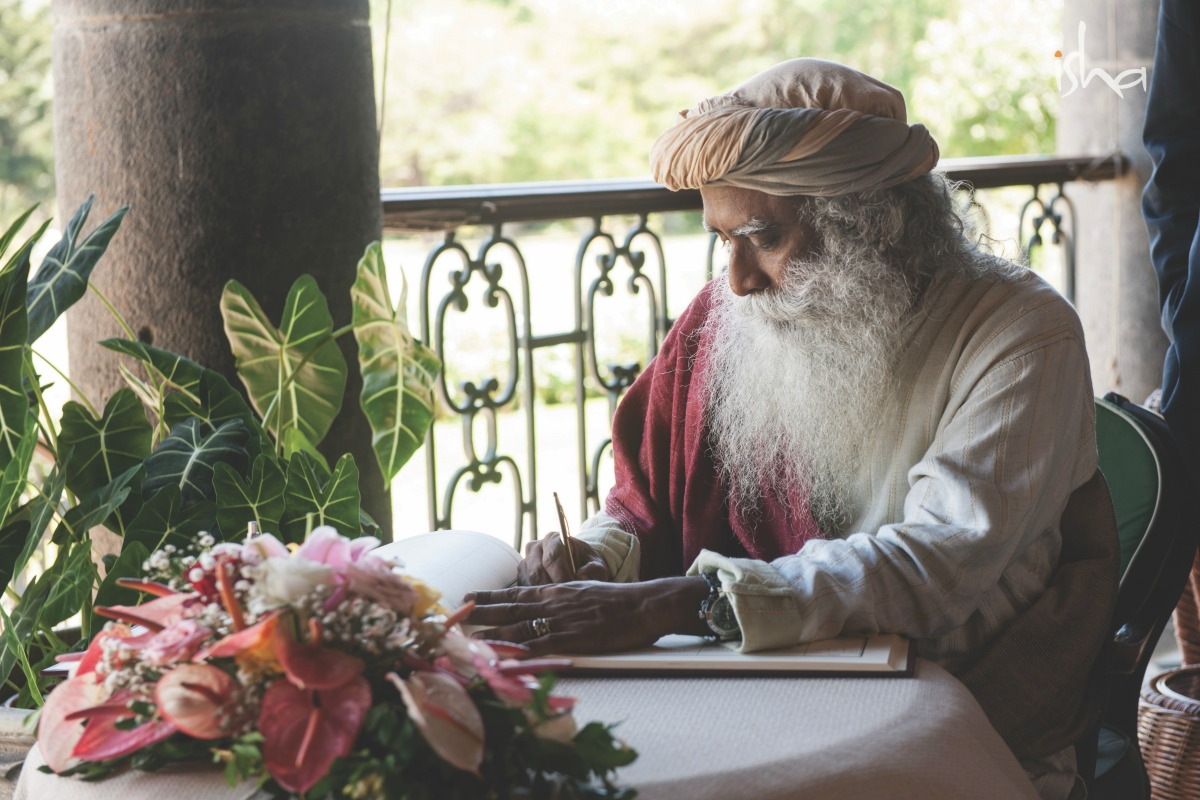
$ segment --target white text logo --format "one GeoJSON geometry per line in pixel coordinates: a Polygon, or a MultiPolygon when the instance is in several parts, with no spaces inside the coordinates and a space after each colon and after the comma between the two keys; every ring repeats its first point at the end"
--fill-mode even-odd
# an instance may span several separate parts
{"type": "Polygon", "coordinates": [[[1124,97],[1123,90],[1141,84],[1143,91],[1147,91],[1147,71],[1145,67],[1130,68],[1121,72],[1114,77],[1098,66],[1088,71],[1086,67],[1085,38],[1086,24],[1081,20],[1078,27],[1078,49],[1064,57],[1062,51],[1056,51],[1055,56],[1059,61],[1056,79],[1060,95],[1064,97],[1073,93],[1081,86],[1085,89],[1094,78],[1099,77],[1120,97],[1124,97]],[[1063,92],[1063,78],[1064,72],[1071,85],[1069,90],[1063,92]]]}

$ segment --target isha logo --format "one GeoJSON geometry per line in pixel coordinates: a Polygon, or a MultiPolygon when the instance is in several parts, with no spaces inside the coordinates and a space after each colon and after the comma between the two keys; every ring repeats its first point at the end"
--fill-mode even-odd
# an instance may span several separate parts
{"type": "Polygon", "coordinates": [[[1086,24],[1081,20],[1078,27],[1078,50],[1064,56],[1061,50],[1055,52],[1055,58],[1059,60],[1056,78],[1060,96],[1065,97],[1075,92],[1081,86],[1085,89],[1095,77],[1101,78],[1119,97],[1124,98],[1123,89],[1131,88],[1140,84],[1144,92],[1147,90],[1147,71],[1145,67],[1130,68],[1121,72],[1114,77],[1101,67],[1096,67],[1089,71],[1086,68],[1085,38],[1086,24]],[[1063,74],[1070,80],[1070,89],[1063,92],[1063,74]]]}

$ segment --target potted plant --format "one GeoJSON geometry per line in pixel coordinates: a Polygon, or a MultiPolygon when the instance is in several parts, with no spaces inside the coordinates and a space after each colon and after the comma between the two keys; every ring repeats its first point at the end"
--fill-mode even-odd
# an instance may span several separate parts
{"type": "Polygon", "coordinates": [[[390,480],[421,444],[433,416],[432,384],[440,365],[434,354],[407,331],[404,282],[394,298],[386,276],[379,242],[366,247],[352,288],[353,320],[336,330],[325,299],[312,276],[302,276],[291,286],[280,323],[275,326],[244,286],[230,280],[220,300],[226,331],[249,402],[220,374],[182,356],[140,342],[114,309],[128,336],[101,342],[129,359],[122,369],[128,384],[98,407],[77,394],[56,419],[43,398],[47,381],[70,380],[56,367],[46,376],[35,367],[34,345],[54,321],[89,290],[89,278],[127,211],[122,208],[84,235],[91,198],[74,215],[30,280],[32,249],[46,225],[18,246],[14,243],[32,208],[0,235],[0,562],[0,578],[7,600],[0,612],[0,682],[16,707],[40,707],[50,679],[41,674],[63,652],[85,646],[97,629],[95,606],[138,604],[145,597],[117,582],[140,574],[145,560],[157,549],[186,546],[203,530],[222,542],[243,538],[250,520],[287,542],[301,542],[312,527],[328,524],[353,537],[376,527],[361,508],[357,467],[349,453],[329,465],[316,450],[343,402],[348,367],[335,341],[342,335],[356,336],[364,387],[359,401],[373,432],[373,447],[385,480],[390,480]],[[36,551],[45,546],[45,568],[18,592],[18,583],[36,551]],[[104,530],[117,545],[98,559],[94,543],[104,530]],[[58,627],[77,618],[80,632],[73,643],[58,627]]]}

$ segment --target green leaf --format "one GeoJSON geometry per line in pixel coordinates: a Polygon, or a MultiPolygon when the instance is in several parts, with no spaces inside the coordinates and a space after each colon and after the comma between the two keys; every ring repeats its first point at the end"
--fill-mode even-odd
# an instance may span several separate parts
{"type": "Polygon", "coordinates": [[[93,197],[89,197],[77,211],[68,224],[61,240],[52,247],[29,286],[27,301],[29,328],[27,342],[33,343],[48,329],[58,317],[85,294],[91,273],[119,227],[129,207],[122,207],[101,223],[79,242],[79,236],[91,208],[93,197]]]}
{"type": "Polygon", "coordinates": [[[281,440],[282,454],[285,461],[289,461],[297,453],[302,452],[310,456],[320,464],[322,473],[327,477],[330,471],[325,457],[307,437],[298,429],[293,428],[289,430],[281,440]]]}
{"type": "Polygon", "coordinates": [[[25,568],[34,551],[40,545],[46,531],[58,510],[66,484],[65,476],[57,464],[48,475],[41,489],[22,509],[21,514],[28,514],[30,526],[25,543],[12,566],[12,575],[20,574],[25,568]]]}
{"type": "Polygon", "coordinates": [[[235,469],[227,464],[217,464],[214,479],[217,508],[217,524],[225,541],[238,540],[246,534],[248,521],[257,521],[260,532],[278,532],[285,507],[284,495],[286,483],[284,473],[273,459],[266,455],[260,455],[253,462],[248,482],[235,469]]]}
{"type": "Polygon", "coordinates": [[[421,445],[434,416],[433,389],[440,363],[436,355],[421,342],[413,337],[408,329],[405,310],[407,287],[402,274],[398,301],[394,304],[389,290],[379,241],[369,245],[358,266],[357,278],[351,289],[353,330],[357,341],[363,384],[360,404],[371,426],[373,448],[386,482],[390,482],[421,445]]]}
{"type": "MultiPolygon", "coordinates": [[[[13,223],[9,227],[0,237],[0,258],[2,258],[13,240],[29,218],[37,208],[37,203],[28,209],[13,223]]],[[[23,247],[28,247],[31,242],[27,242],[23,247]]]]}
{"type": "Polygon", "coordinates": [[[96,568],[91,559],[91,540],[86,540],[61,550],[53,566],[39,580],[51,579],[52,584],[44,605],[37,619],[37,626],[51,628],[65,621],[82,610],[86,601],[90,601],[97,576],[96,568]]]}
{"type": "Polygon", "coordinates": [[[15,653],[26,678],[26,686],[30,688],[34,701],[38,707],[44,704],[44,700],[38,688],[38,679],[29,661],[28,656],[15,629],[11,618],[0,604],[0,619],[3,623],[4,644],[7,650],[15,653]]]}
{"type": "Polygon", "coordinates": [[[7,518],[9,512],[17,503],[28,482],[28,474],[37,442],[36,414],[27,408],[24,431],[18,441],[16,449],[0,475],[0,520],[7,518]]]}
{"type": "MultiPolygon", "coordinates": [[[[3,265],[3,271],[7,272],[11,270],[28,270],[32,248],[41,237],[49,225],[50,220],[46,219],[38,228],[3,265]]],[[[0,259],[2,259],[8,247],[37,207],[36,203],[22,214],[0,237],[0,259]]]]}
{"type": "Polygon", "coordinates": [[[65,466],[68,488],[77,495],[85,495],[111,483],[117,476],[140,464],[151,452],[151,426],[143,407],[133,391],[126,388],[117,391],[109,399],[99,420],[95,419],[83,405],[70,401],[64,404],[59,441],[73,447],[72,456],[65,466]]]}
{"type": "Polygon", "coordinates": [[[60,526],[63,532],[61,537],[57,530],[54,538],[56,542],[68,538],[81,541],[89,541],[88,532],[94,527],[106,521],[124,502],[131,492],[131,485],[139,476],[142,468],[140,464],[135,464],[109,482],[93,490],[83,497],[80,502],[67,511],[60,526]]]}
{"type": "Polygon", "coordinates": [[[198,419],[191,418],[174,427],[168,437],[145,461],[146,475],[142,490],[143,496],[151,496],[166,486],[173,485],[179,487],[184,503],[215,499],[213,473],[216,463],[226,462],[242,466],[248,457],[245,445],[247,433],[241,421],[237,419],[228,420],[214,430],[198,419]]]}
{"type": "Polygon", "coordinates": [[[221,301],[225,330],[236,360],[237,371],[267,429],[281,440],[290,429],[297,428],[314,444],[319,444],[328,431],[341,405],[346,383],[347,365],[333,335],[333,323],[326,300],[312,276],[302,275],[293,285],[286,300],[280,328],[274,327],[250,292],[237,281],[227,282],[221,301]]]}
{"type": "Polygon", "coordinates": [[[356,536],[359,531],[359,511],[361,500],[358,484],[359,472],[351,455],[343,455],[337,462],[331,476],[324,480],[319,471],[319,465],[305,453],[298,453],[288,463],[285,493],[285,509],[280,529],[287,541],[298,542],[303,540],[307,532],[308,515],[313,514],[312,526],[330,525],[346,536],[356,536]]]}
{"type": "Polygon", "coordinates": [[[242,395],[219,373],[178,354],[133,340],[115,338],[102,341],[101,345],[116,352],[133,357],[143,364],[151,378],[151,386],[129,373],[124,376],[136,393],[171,427],[193,415],[215,427],[229,419],[237,418],[242,420],[248,428],[258,428],[258,422],[242,395]]]}
{"type": "Polygon", "coordinates": [[[575,734],[573,742],[580,757],[598,774],[630,764],[637,758],[637,752],[630,748],[622,746],[620,742],[613,737],[611,731],[614,726],[603,724],[599,722],[590,722],[575,734]]]}
{"type": "MultiPolygon", "coordinates": [[[[49,570],[29,585],[11,613],[11,630],[15,632],[15,640],[18,644],[10,644],[11,636],[0,637],[0,683],[6,682],[13,668],[18,662],[37,625],[40,613],[56,580],[56,576],[49,570]]],[[[68,553],[64,552],[59,555],[61,559],[68,553]]]]}
{"type": "Polygon", "coordinates": [[[0,465],[6,467],[18,449],[26,431],[26,419],[31,404],[23,386],[27,347],[28,322],[26,308],[26,283],[28,279],[28,264],[0,272],[0,465]]]}
{"type": "Polygon", "coordinates": [[[208,502],[195,503],[185,507],[179,486],[169,485],[150,498],[130,522],[126,530],[124,548],[139,542],[150,554],[170,543],[182,549],[192,542],[200,532],[215,530],[215,504],[208,502]]]}
{"type": "Polygon", "coordinates": [[[151,553],[141,541],[125,541],[120,554],[110,567],[100,585],[93,606],[135,605],[142,601],[144,593],[118,585],[117,581],[122,578],[140,578],[143,573],[143,565],[151,553]]]}
{"type": "Polygon", "coordinates": [[[28,541],[31,529],[30,522],[27,518],[8,519],[0,530],[0,586],[7,587],[16,573],[13,569],[28,541]]]}

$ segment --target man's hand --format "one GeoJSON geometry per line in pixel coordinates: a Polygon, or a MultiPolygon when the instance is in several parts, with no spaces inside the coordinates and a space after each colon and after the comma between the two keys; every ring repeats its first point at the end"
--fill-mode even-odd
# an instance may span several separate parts
{"type": "Polygon", "coordinates": [[[491,628],[475,633],[480,637],[524,644],[532,655],[614,652],[648,646],[667,633],[705,634],[709,629],[696,613],[709,589],[703,577],[665,578],[643,582],[623,584],[583,581],[545,586],[518,587],[495,591],[480,591],[466,596],[477,604],[464,623],[491,628]]]}
{"type": "Polygon", "coordinates": [[[573,575],[561,534],[556,532],[526,545],[525,557],[518,566],[518,583],[525,586],[563,583],[575,580],[609,581],[611,577],[608,568],[599,553],[587,543],[575,538],[568,539],[577,569],[573,575]]]}

